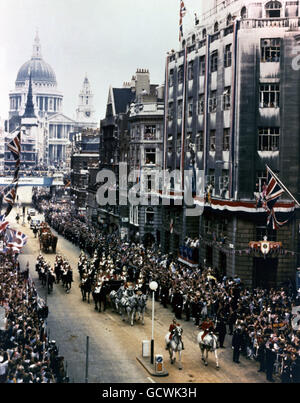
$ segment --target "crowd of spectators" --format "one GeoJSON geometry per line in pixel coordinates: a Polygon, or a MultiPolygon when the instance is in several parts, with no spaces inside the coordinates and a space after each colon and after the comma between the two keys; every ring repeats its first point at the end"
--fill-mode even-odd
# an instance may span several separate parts
{"type": "Polygon", "coordinates": [[[66,383],[68,380],[64,368],[64,357],[58,354],[58,349],[54,340],[48,340],[46,321],[48,314],[48,308],[45,303],[38,295],[34,284],[31,280],[28,274],[28,268],[22,272],[20,265],[15,255],[6,254],[0,256],[0,309],[5,312],[4,320],[1,324],[0,337],[0,383],[66,383]]]}
{"type": "MultiPolygon", "coordinates": [[[[293,310],[296,306],[300,306],[300,294],[292,287],[266,289],[260,288],[251,289],[245,286],[239,276],[229,277],[220,275],[217,268],[205,267],[193,268],[179,262],[175,256],[169,255],[164,255],[157,249],[147,249],[141,244],[128,243],[121,240],[117,233],[105,235],[82,220],[77,220],[59,205],[55,206],[48,203],[41,203],[41,207],[49,223],[79,247],[92,255],[96,250],[104,261],[105,267],[105,259],[112,261],[116,270],[122,270],[122,266],[136,268],[141,275],[146,289],[150,281],[155,280],[160,285],[155,297],[167,308],[169,304],[177,318],[192,321],[198,326],[207,317],[213,320],[222,343],[222,348],[226,334],[233,335],[238,328],[239,338],[239,352],[248,359],[258,361],[260,366],[258,371],[266,372],[267,380],[274,381],[272,374],[275,373],[284,382],[300,382],[300,323],[293,321],[293,310]]],[[[234,358],[234,363],[240,362],[234,358]]]]}

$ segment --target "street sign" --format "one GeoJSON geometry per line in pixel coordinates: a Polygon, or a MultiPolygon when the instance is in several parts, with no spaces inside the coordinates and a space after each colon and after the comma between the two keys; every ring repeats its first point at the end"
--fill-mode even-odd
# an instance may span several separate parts
{"type": "Polygon", "coordinates": [[[156,373],[160,373],[164,371],[163,362],[163,356],[161,355],[155,355],[155,371],[156,373]]]}

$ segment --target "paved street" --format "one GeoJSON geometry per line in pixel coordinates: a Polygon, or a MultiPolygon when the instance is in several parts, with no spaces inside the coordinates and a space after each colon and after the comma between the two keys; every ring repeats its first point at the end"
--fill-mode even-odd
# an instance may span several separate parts
{"type": "MultiPolygon", "coordinates": [[[[165,378],[151,377],[135,357],[141,357],[142,340],[151,339],[151,301],[148,299],[148,307],[145,318],[145,325],[136,322],[132,327],[109,308],[106,313],[95,312],[92,300],[90,304],[81,301],[77,263],[80,250],[71,243],[60,236],[58,242],[57,253],[63,255],[70,263],[73,269],[74,282],[70,294],[66,294],[61,284],[55,285],[53,293],[47,296],[45,290],[41,285],[34,268],[36,258],[39,252],[39,244],[26,222],[25,226],[19,224],[19,229],[28,234],[28,242],[19,258],[23,267],[29,260],[31,277],[35,281],[39,294],[46,298],[49,306],[48,328],[50,329],[50,338],[56,340],[60,349],[60,353],[64,356],[68,366],[68,372],[71,382],[85,382],[86,354],[86,335],[90,338],[88,378],[89,382],[130,383],[159,382],[182,382],[186,383],[201,382],[227,383],[236,382],[265,382],[265,374],[257,373],[258,367],[257,363],[248,361],[243,356],[239,365],[232,363],[232,351],[230,347],[230,336],[226,336],[225,345],[227,349],[219,349],[220,370],[216,370],[213,354],[209,356],[209,367],[204,367],[200,358],[200,350],[196,343],[197,330],[192,321],[188,322],[182,321],[185,349],[183,355],[183,370],[179,372],[177,364],[171,367],[167,353],[164,349],[164,337],[173,318],[171,310],[163,308],[161,304],[155,302],[155,353],[163,354],[166,369],[170,375],[165,378]]],[[[53,265],[56,254],[44,254],[46,260],[53,265]]],[[[11,214],[12,225],[16,227],[15,219],[16,214],[14,210],[11,214]]]]}

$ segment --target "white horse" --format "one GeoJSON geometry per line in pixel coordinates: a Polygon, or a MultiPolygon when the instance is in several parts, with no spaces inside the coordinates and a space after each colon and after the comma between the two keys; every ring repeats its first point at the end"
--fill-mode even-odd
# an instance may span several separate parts
{"type": "Polygon", "coordinates": [[[146,309],[147,299],[148,298],[146,294],[140,294],[142,295],[138,295],[137,300],[136,312],[138,313],[138,319],[139,321],[142,316],[142,323],[144,326],[144,314],[146,309]]]}
{"type": "Polygon", "coordinates": [[[134,319],[136,311],[137,303],[137,297],[138,296],[134,295],[130,297],[122,297],[121,302],[122,320],[125,321],[125,315],[127,312],[128,319],[130,322],[132,327],[133,325],[134,319]]]}
{"type": "Polygon", "coordinates": [[[124,287],[121,286],[117,291],[113,290],[110,292],[109,296],[111,301],[115,308],[116,312],[119,312],[117,313],[121,314],[121,300],[123,296],[124,292],[124,287]]]}
{"type": "Polygon", "coordinates": [[[218,344],[218,340],[216,335],[211,332],[205,335],[205,336],[202,341],[202,337],[204,333],[204,331],[200,331],[200,332],[197,337],[197,341],[199,345],[202,355],[202,360],[207,367],[208,363],[207,361],[208,357],[208,352],[212,352],[215,354],[216,364],[216,368],[219,369],[218,354],[217,355],[218,344]],[[206,356],[204,359],[204,352],[206,352],[206,356]]]}
{"type": "Polygon", "coordinates": [[[165,337],[165,340],[166,346],[169,352],[171,364],[174,364],[176,360],[176,351],[178,354],[178,360],[179,370],[183,369],[182,368],[181,360],[182,350],[183,345],[182,344],[182,335],[183,331],[181,327],[180,326],[176,326],[172,332],[171,334],[169,331],[165,337]],[[171,335],[171,340],[170,337],[170,333],[171,335]]]}

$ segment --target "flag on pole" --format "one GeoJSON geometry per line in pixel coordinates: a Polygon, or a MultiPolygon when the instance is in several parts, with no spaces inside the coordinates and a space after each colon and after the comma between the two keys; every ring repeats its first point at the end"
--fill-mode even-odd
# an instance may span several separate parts
{"type": "Polygon", "coordinates": [[[288,222],[291,217],[284,221],[279,221],[276,217],[274,208],[279,197],[285,192],[290,195],[295,202],[299,205],[297,201],[294,197],[270,168],[266,164],[267,172],[267,183],[263,185],[262,190],[257,201],[257,207],[263,207],[266,211],[268,215],[267,218],[267,226],[268,226],[275,230],[278,229],[288,222]]]}
{"type": "Polygon", "coordinates": [[[12,152],[14,159],[20,163],[21,145],[21,133],[19,130],[19,132],[8,144],[8,149],[12,152]]]}
{"type": "Polygon", "coordinates": [[[277,201],[282,193],[286,192],[285,191],[276,178],[270,171],[268,167],[267,168],[267,184],[264,190],[265,200],[267,206],[269,210],[272,210],[277,201]]]}
{"type": "Polygon", "coordinates": [[[16,197],[16,193],[18,185],[17,182],[13,182],[7,187],[7,191],[4,195],[4,196],[3,200],[7,203],[13,205],[16,197]]]}
{"type": "Polygon", "coordinates": [[[179,28],[179,42],[181,42],[183,35],[183,17],[184,17],[186,13],[186,9],[183,1],[181,0],[180,1],[180,11],[179,28]]]}

